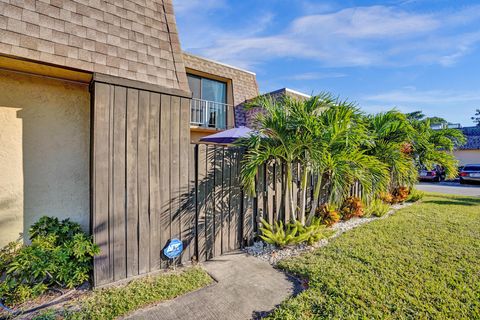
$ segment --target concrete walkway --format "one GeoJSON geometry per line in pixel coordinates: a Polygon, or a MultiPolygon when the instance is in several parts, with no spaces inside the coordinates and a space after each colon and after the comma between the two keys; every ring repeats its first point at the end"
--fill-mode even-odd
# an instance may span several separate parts
{"type": "Polygon", "coordinates": [[[199,319],[204,320],[230,319],[235,320],[255,319],[271,310],[277,305],[293,294],[297,292],[299,288],[298,283],[281,272],[272,268],[269,264],[258,259],[241,253],[236,253],[217,258],[204,264],[205,269],[218,282],[213,285],[195,292],[185,295],[174,300],[165,302],[151,308],[138,311],[125,319],[168,320],[178,319],[183,320],[199,319]]]}

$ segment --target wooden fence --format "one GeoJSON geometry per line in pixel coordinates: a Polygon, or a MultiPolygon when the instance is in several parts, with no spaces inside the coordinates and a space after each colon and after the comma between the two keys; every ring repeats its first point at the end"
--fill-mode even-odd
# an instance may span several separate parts
{"type": "Polygon", "coordinates": [[[92,88],[93,105],[92,119],[91,190],[92,232],[95,242],[100,246],[101,252],[94,260],[94,283],[98,286],[141,275],[167,267],[168,262],[161,257],[161,250],[169,239],[176,238],[182,239],[186,246],[182,261],[189,260],[194,253],[192,233],[187,231],[191,229],[194,221],[188,218],[192,213],[182,213],[181,210],[187,209],[182,198],[194,185],[188,174],[194,171],[189,161],[190,135],[189,121],[190,99],[126,86],[95,82],[92,88]]]}
{"type": "MultiPolygon", "coordinates": [[[[279,220],[286,222],[291,221],[290,210],[286,210],[286,199],[285,168],[279,163],[264,165],[260,168],[256,181],[256,197],[247,196],[241,186],[240,179],[241,162],[243,153],[241,148],[228,147],[213,145],[198,144],[191,147],[194,149],[192,162],[196,163],[195,176],[194,200],[196,220],[196,251],[201,262],[251,244],[256,237],[261,217],[270,223],[279,220]]],[[[300,178],[303,170],[298,164],[293,171],[293,204],[295,208],[300,205],[300,178]]],[[[315,178],[308,176],[306,203],[307,211],[312,207],[315,178]]],[[[361,196],[361,187],[357,184],[351,188],[351,196],[361,196]]],[[[318,202],[325,202],[323,198],[318,202]]]]}
{"type": "MultiPolygon", "coordinates": [[[[260,216],[270,222],[277,220],[287,221],[291,218],[285,208],[285,174],[283,166],[278,163],[261,166],[257,179],[255,197],[247,196],[240,185],[240,171],[243,152],[241,148],[189,143],[189,99],[109,84],[95,83],[94,90],[95,107],[93,116],[92,141],[92,231],[95,242],[101,247],[101,254],[94,258],[94,285],[99,286],[149,273],[168,267],[171,262],[162,256],[161,252],[170,239],[176,238],[182,241],[185,249],[179,260],[184,263],[193,260],[204,261],[241,248],[252,243],[257,233],[260,216]]],[[[295,195],[299,194],[301,167],[296,165],[293,176],[295,195]]],[[[308,184],[307,207],[312,206],[314,180],[309,176],[308,184]]],[[[301,201],[295,196],[294,207],[301,201]]],[[[361,192],[357,186],[352,192],[361,192]]]]}

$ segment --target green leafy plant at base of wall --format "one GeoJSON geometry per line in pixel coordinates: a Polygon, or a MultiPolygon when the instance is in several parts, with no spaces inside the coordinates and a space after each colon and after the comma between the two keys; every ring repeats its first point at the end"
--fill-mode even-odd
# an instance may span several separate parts
{"type": "Polygon", "coordinates": [[[7,304],[11,305],[24,302],[37,297],[52,287],[72,288],[81,284],[88,280],[92,267],[93,257],[99,253],[99,248],[93,243],[92,238],[83,232],[79,225],[68,220],[60,221],[56,218],[42,217],[30,230],[31,245],[17,246],[13,243],[5,248],[0,255],[0,261],[5,261],[5,265],[0,268],[4,279],[0,285],[0,296],[7,304]]]}

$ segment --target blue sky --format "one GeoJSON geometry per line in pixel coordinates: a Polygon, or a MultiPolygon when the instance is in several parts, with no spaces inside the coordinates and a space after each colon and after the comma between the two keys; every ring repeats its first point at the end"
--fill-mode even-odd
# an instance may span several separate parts
{"type": "Polygon", "coordinates": [[[174,0],[182,47],[186,51],[256,72],[261,93],[286,87],[310,94],[326,91],[358,103],[361,108],[367,112],[383,111],[396,107],[405,112],[421,110],[430,116],[441,116],[452,122],[460,122],[465,126],[474,125],[470,119],[476,108],[480,108],[480,1],[438,0],[344,1],[280,0],[174,0]]]}

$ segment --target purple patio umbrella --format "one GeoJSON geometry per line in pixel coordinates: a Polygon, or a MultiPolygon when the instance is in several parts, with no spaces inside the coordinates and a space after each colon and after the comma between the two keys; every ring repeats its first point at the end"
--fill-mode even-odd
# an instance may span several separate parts
{"type": "Polygon", "coordinates": [[[246,138],[256,131],[249,128],[243,126],[241,127],[235,128],[227,130],[211,135],[201,138],[200,141],[203,142],[215,143],[224,144],[230,144],[241,138],[246,138]]]}

